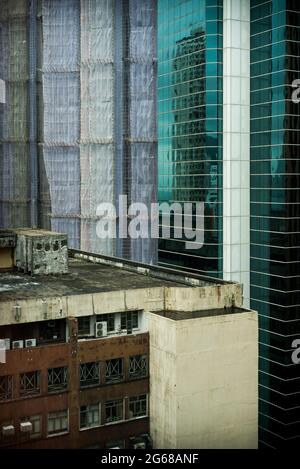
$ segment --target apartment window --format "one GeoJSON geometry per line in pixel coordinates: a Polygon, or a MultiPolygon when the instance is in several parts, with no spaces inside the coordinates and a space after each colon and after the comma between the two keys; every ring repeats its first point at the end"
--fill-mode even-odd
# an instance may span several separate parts
{"type": "Polygon", "coordinates": [[[96,321],[99,322],[106,322],[107,324],[107,332],[114,332],[115,330],[115,314],[103,314],[101,315],[97,315],[96,317],[96,321]]]}
{"type": "Polygon", "coordinates": [[[89,316],[87,317],[82,317],[78,318],[78,336],[89,336],[90,334],[90,318],[89,316]]]}
{"type": "Polygon", "coordinates": [[[80,429],[83,429],[96,427],[100,425],[100,404],[98,403],[99,404],[81,406],[80,409],[80,429]]]}
{"type": "Polygon", "coordinates": [[[100,376],[100,367],[98,362],[90,362],[92,363],[88,363],[82,364],[80,366],[80,387],[82,387],[95,386],[99,384],[100,376]]]}
{"type": "Polygon", "coordinates": [[[63,390],[67,389],[68,381],[68,371],[67,367],[57,367],[59,368],[54,368],[48,369],[48,392],[62,391],[63,390]]]}
{"type": "Polygon", "coordinates": [[[138,311],[134,311],[130,312],[125,312],[121,313],[121,329],[124,330],[130,331],[133,329],[137,329],[138,327],[138,311]]]}
{"type": "Polygon", "coordinates": [[[105,404],[105,421],[106,423],[110,423],[123,420],[124,416],[123,403],[123,401],[124,400],[121,399],[117,400],[107,401],[105,404]]]}
{"type": "Polygon", "coordinates": [[[147,415],[147,396],[146,394],[144,395],[137,396],[133,397],[130,397],[129,402],[129,418],[133,418],[145,416],[147,415]]]}
{"type": "Polygon", "coordinates": [[[34,371],[32,372],[24,373],[20,375],[20,394],[21,396],[39,393],[40,391],[40,371],[34,371]]]}
{"type": "Polygon", "coordinates": [[[147,355],[137,355],[129,357],[129,377],[132,379],[143,378],[147,376],[148,372],[148,359],[147,355]]]}
{"type": "Polygon", "coordinates": [[[106,361],[106,363],[105,380],[106,384],[122,381],[124,377],[123,372],[123,361],[122,357],[117,359],[113,359],[106,361]]]}
{"type": "Polygon", "coordinates": [[[51,320],[49,321],[44,321],[39,324],[39,338],[38,343],[41,344],[51,343],[61,341],[65,339],[65,322],[62,320],[51,320]]]}
{"type": "Polygon", "coordinates": [[[62,411],[49,413],[48,416],[47,429],[48,435],[52,435],[68,431],[68,410],[64,410],[62,411]]]}
{"type": "Polygon", "coordinates": [[[34,416],[30,417],[29,421],[32,423],[32,431],[30,435],[31,438],[35,438],[41,435],[41,430],[42,426],[41,425],[41,421],[42,417],[39,415],[34,416]]]}
{"type": "Polygon", "coordinates": [[[5,376],[1,376],[0,379],[0,400],[8,400],[12,398],[12,376],[7,375],[5,376]]]}

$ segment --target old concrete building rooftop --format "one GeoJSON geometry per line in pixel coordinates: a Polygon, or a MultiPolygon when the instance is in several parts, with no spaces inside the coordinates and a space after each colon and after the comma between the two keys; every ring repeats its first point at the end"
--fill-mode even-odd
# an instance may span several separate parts
{"type": "Polygon", "coordinates": [[[156,314],[174,321],[191,320],[200,318],[217,316],[227,314],[239,314],[245,312],[249,312],[249,310],[244,308],[239,307],[231,306],[232,307],[203,310],[193,311],[157,311],[156,314]]]}
{"type": "Polygon", "coordinates": [[[136,272],[131,272],[123,268],[118,267],[111,265],[99,264],[83,259],[70,258],[69,261],[69,273],[62,275],[44,275],[32,276],[16,271],[12,272],[0,273],[0,300],[4,301],[12,299],[25,299],[33,297],[38,298],[75,295],[132,289],[151,288],[166,286],[172,286],[185,287],[189,286],[182,283],[169,280],[156,278],[136,272]]]}
{"type": "Polygon", "coordinates": [[[196,311],[220,310],[220,315],[226,307],[229,313],[232,307],[239,308],[243,305],[242,286],[236,283],[213,279],[165,268],[132,262],[121,259],[78,251],[69,250],[69,269],[67,273],[51,275],[35,275],[15,269],[0,273],[0,325],[18,322],[26,322],[42,320],[45,314],[45,303],[47,303],[47,319],[56,319],[72,316],[81,316],[130,310],[142,310],[151,312],[168,311],[169,316],[175,318],[174,311],[186,318],[190,313],[178,313],[182,311],[196,311]],[[15,319],[15,308],[21,308],[22,314],[15,319]]]}

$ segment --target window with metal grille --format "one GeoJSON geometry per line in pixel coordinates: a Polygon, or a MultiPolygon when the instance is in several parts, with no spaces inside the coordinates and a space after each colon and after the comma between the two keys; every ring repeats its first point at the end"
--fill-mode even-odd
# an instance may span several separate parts
{"type": "Polygon", "coordinates": [[[121,315],[121,330],[133,331],[131,330],[133,329],[137,329],[138,327],[138,311],[133,311],[129,312],[122,312],[121,315]]]}
{"type": "Polygon", "coordinates": [[[0,376],[0,400],[7,400],[12,399],[12,376],[8,375],[4,375],[6,376],[0,376]]]}
{"type": "Polygon", "coordinates": [[[147,376],[148,374],[148,359],[147,355],[137,355],[129,357],[129,375],[130,379],[134,379],[143,378],[147,376]]]}
{"type": "Polygon", "coordinates": [[[48,369],[48,392],[62,391],[63,390],[67,389],[68,381],[68,371],[67,367],[57,367],[59,368],[54,368],[48,369]]]}
{"type": "Polygon", "coordinates": [[[100,425],[100,403],[96,403],[98,404],[81,406],[80,409],[80,429],[91,428],[95,427],[100,425]]]}
{"type": "Polygon", "coordinates": [[[79,317],[78,320],[78,336],[89,336],[90,334],[90,318],[89,316],[87,317],[79,317]]]}
{"type": "Polygon", "coordinates": [[[62,411],[49,413],[48,415],[47,428],[48,435],[51,435],[68,431],[68,410],[64,410],[62,411]]]}
{"type": "Polygon", "coordinates": [[[115,330],[115,314],[102,314],[96,316],[96,322],[106,322],[107,324],[107,332],[114,332],[115,330]]]}
{"type": "Polygon", "coordinates": [[[29,372],[21,374],[20,377],[20,395],[22,396],[32,394],[36,394],[40,392],[40,371],[32,371],[34,372],[29,372]]]}
{"type": "Polygon", "coordinates": [[[95,386],[99,384],[100,378],[100,366],[98,362],[91,362],[89,363],[81,364],[80,367],[80,387],[95,386]]]}
{"type": "Polygon", "coordinates": [[[123,401],[124,400],[121,399],[117,400],[107,401],[105,404],[105,423],[109,423],[122,420],[124,419],[123,401]]]}
{"type": "Polygon", "coordinates": [[[117,359],[113,359],[106,361],[105,380],[106,384],[122,381],[124,379],[123,368],[123,361],[122,357],[117,359]]]}
{"type": "Polygon", "coordinates": [[[129,399],[129,418],[134,418],[144,416],[148,415],[147,414],[147,396],[146,394],[144,395],[137,396],[131,397],[129,399]]]}

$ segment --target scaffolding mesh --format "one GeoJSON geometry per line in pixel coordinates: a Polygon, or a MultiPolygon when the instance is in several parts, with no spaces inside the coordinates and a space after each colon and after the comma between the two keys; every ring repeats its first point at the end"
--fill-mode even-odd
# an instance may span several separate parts
{"type": "MultiPolygon", "coordinates": [[[[128,185],[131,202],[144,203],[148,208],[148,216],[150,217],[151,202],[156,202],[156,121],[155,101],[156,97],[156,82],[155,78],[156,70],[155,60],[156,56],[156,0],[129,0],[129,16],[128,20],[129,48],[128,54],[129,70],[129,88],[128,92],[129,114],[128,157],[131,161],[126,163],[130,168],[128,185]]],[[[130,256],[133,260],[151,263],[157,263],[157,241],[149,236],[149,239],[131,239],[130,256]]],[[[148,233],[150,233],[150,221],[149,219],[148,233]]]]}
{"type": "Polygon", "coordinates": [[[0,106],[0,172],[1,176],[0,183],[0,227],[13,227],[20,223],[25,226],[29,224],[30,185],[29,166],[28,137],[28,91],[27,87],[28,75],[27,28],[27,0],[13,0],[9,2],[1,0],[0,5],[0,68],[1,77],[6,83],[6,102],[0,106]]]}
{"type": "MultiPolygon", "coordinates": [[[[51,226],[53,230],[67,233],[70,247],[80,247],[80,149],[79,145],[80,129],[80,74],[79,70],[80,50],[80,0],[43,0],[40,11],[42,16],[40,42],[42,49],[39,55],[41,63],[41,85],[38,89],[41,94],[39,98],[42,127],[40,132],[41,142],[41,150],[38,155],[42,160],[40,166],[40,177],[43,183],[40,195],[42,211],[50,209],[51,226]]],[[[42,216],[42,222],[47,225],[47,217],[42,216]]]]}
{"type": "MultiPolygon", "coordinates": [[[[155,104],[156,62],[156,0],[31,0],[37,3],[37,44],[29,43],[28,37],[34,38],[28,29],[29,2],[25,0],[0,0],[0,77],[6,81],[6,103],[0,108],[0,213],[2,226],[30,225],[30,200],[34,186],[31,182],[32,154],[29,150],[29,130],[31,130],[30,145],[35,150],[33,139],[32,108],[37,105],[38,189],[39,222],[42,227],[68,233],[70,246],[107,254],[116,254],[117,244],[115,239],[102,240],[97,237],[97,206],[103,202],[115,203],[120,195],[127,194],[129,202],[144,202],[150,211],[150,203],[156,201],[156,111],[155,104]],[[29,100],[35,87],[34,76],[35,52],[37,56],[37,104],[29,100]],[[31,104],[29,113],[28,100],[31,104]]],[[[118,241],[119,252],[138,261],[156,263],[156,240],[147,239],[118,241]]],[[[36,13],[32,13],[29,20],[34,21],[36,13]]]]}
{"type": "Polygon", "coordinates": [[[100,252],[110,255],[115,254],[115,239],[99,239],[96,232],[97,217],[97,206],[102,202],[114,203],[114,77],[113,48],[114,2],[110,0],[81,0],[81,138],[80,153],[81,175],[81,213],[82,217],[81,234],[81,247],[88,251],[100,252]]]}

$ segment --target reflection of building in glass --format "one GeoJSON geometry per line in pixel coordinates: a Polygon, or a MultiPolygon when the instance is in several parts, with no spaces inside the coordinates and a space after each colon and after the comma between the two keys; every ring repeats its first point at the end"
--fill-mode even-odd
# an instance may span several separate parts
{"type": "MultiPolygon", "coordinates": [[[[205,111],[204,88],[204,82],[202,81],[199,90],[193,86],[193,81],[195,77],[195,69],[199,63],[203,68],[205,65],[205,33],[200,29],[191,32],[190,36],[177,42],[177,46],[176,55],[173,64],[175,85],[173,89],[174,97],[174,122],[172,132],[172,148],[174,156],[180,155],[182,163],[175,166],[175,172],[174,188],[173,192],[175,200],[186,200],[184,201],[196,200],[197,196],[190,184],[180,183],[190,174],[205,174],[204,168],[205,164],[201,161],[194,159],[190,152],[184,150],[191,143],[193,134],[199,133],[199,141],[200,145],[205,143],[203,135],[205,131],[205,111]],[[182,99],[177,99],[182,95],[182,99]]],[[[199,149],[199,155],[203,156],[205,152],[202,146],[199,149]]]]}
{"type": "Polygon", "coordinates": [[[300,13],[299,0],[245,0],[241,2],[232,0],[178,1],[170,2],[160,0],[158,29],[159,47],[158,87],[159,149],[159,200],[205,200],[205,246],[198,252],[188,251],[180,241],[160,241],[159,259],[161,263],[202,271],[244,284],[244,302],[260,313],[260,440],[262,446],[285,447],[297,445],[300,441],[300,413],[299,398],[300,380],[299,365],[292,363],[293,340],[300,337],[299,303],[300,225],[299,105],[292,101],[292,82],[299,77],[300,13]],[[195,42],[195,53],[188,45],[190,40],[195,42]],[[197,31],[203,31],[203,38],[196,38],[197,31]],[[223,18],[223,27],[218,23],[223,18]]]}
{"type": "Polygon", "coordinates": [[[291,86],[294,79],[299,78],[300,62],[299,56],[300,44],[300,31],[298,27],[300,16],[300,6],[299,2],[288,0],[280,2],[270,1],[263,2],[251,1],[251,134],[250,149],[251,171],[251,230],[250,235],[251,247],[250,282],[251,306],[260,312],[260,386],[259,390],[260,402],[260,439],[263,445],[279,448],[300,445],[300,407],[299,400],[300,378],[299,364],[294,364],[291,359],[293,340],[300,337],[299,303],[300,246],[300,190],[300,161],[299,104],[293,103],[291,97],[293,90],[291,86]]]}
{"type": "MultiPolygon", "coordinates": [[[[205,202],[205,243],[204,248],[188,252],[185,248],[184,238],[180,239],[160,240],[159,247],[159,262],[168,265],[173,264],[188,270],[197,270],[204,271],[216,276],[222,275],[222,212],[222,163],[221,159],[222,139],[222,100],[221,96],[222,86],[222,43],[222,31],[221,27],[222,7],[213,6],[212,2],[200,3],[189,1],[183,3],[176,1],[170,5],[164,0],[159,3],[158,40],[158,112],[159,134],[159,202],[205,202]]],[[[193,215],[193,228],[197,224],[193,215]]]]}

